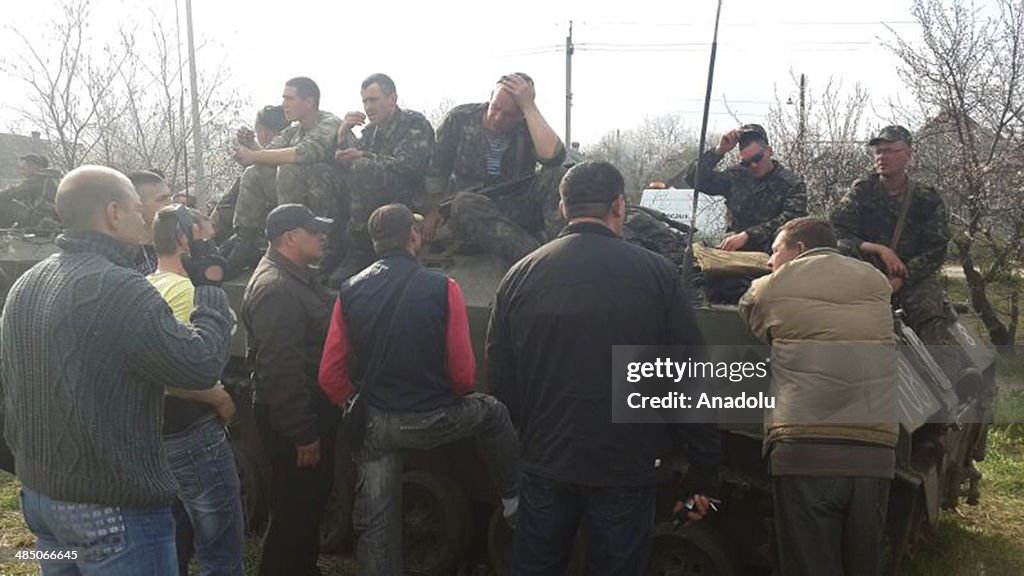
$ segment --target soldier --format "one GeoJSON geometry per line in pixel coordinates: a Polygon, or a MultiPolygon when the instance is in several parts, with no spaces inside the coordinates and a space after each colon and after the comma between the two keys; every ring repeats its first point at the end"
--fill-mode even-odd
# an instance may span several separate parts
{"type": "Polygon", "coordinates": [[[537,247],[539,242],[555,236],[565,223],[558,210],[558,185],[564,172],[565,147],[536,107],[534,81],[522,72],[500,77],[492,93],[490,102],[461,105],[451,110],[438,130],[434,155],[428,172],[426,206],[416,206],[428,214],[423,229],[429,238],[440,217],[437,207],[441,200],[454,195],[450,204],[450,217],[455,233],[513,262],[537,247]],[[537,162],[542,165],[541,172],[536,172],[537,162]]]}
{"type": "Polygon", "coordinates": [[[319,109],[320,89],[314,81],[304,76],[287,80],[281,95],[285,118],[292,123],[265,147],[259,145],[250,131],[240,130],[234,158],[247,168],[243,174],[233,222],[238,241],[229,261],[229,268],[235,270],[253,266],[258,259],[258,245],[267,214],[278,204],[299,203],[307,205],[318,215],[332,214],[338,186],[332,157],[340,121],[335,115],[319,109]]]}
{"type": "MultiPolygon", "coordinates": [[[[806,215],[806,186],[799,176],[772,159],[773,153],[766,131],[759,124],[746,124],[723,135],[716,148],[705,153],[700,159],[702,171],[701,193],[725,197],[727,212],[727,235],[720,245],[721,249],[732,251],[738,250],[771,252],[771,245],[778,228],[786,221],[806,215]],[[714,171],[715,166],[739,143],[740,164],[721,171],[714,171]]],[[[685,183],[693,187],[697,161],[688,166],[685,176],[685,183]]],[[[680,184],[681,174],[669,181],[673,185],[680,184]]]]}
{"type": "MultiPolygon", "coordinates": [[[[423,196],[425,174],[434,146],[434,131],[428,120],[419,112],[401,109],[397,105],[398,96],[393,80],[385,74],[375,73],[366,78],[361,85],[361,97],[365,112],[353,111],[345,114],[338,132],[338,148],[335,152],[335,159],[342,167],[342,177],[350,204],[347,215],[341,206],[335,215],[336,235],[348,227],[345,264],[333,278],[339,282],[361,270],[374,261],[372,245],[366,226],[370,213],[380,206],[397,202],[411,206],[423,196]],[[369,120],[358,139],[352,134],[352,127],[364,125],[369,120]]],[[[326,256],[322,269],[333,268],[332,258],[340,257],[332,248],[326,256]]]]}
{"type": "Polygon", "coordinates": [[[48,159],[44,156],[33,154],[27,154],[19,158],[19,166],[23,179],[21,183],[0,192],[0,227],[23,226],[38,226],[46,219],[52,221],[56,229],[55,194],[61,176],[58,171],[50,169],[48,159]]]}
{"type": "MultiPolygon", "coordinates": [[[[718,247],[730,251],[744,250],[770,253],[772,242],[779,227],[786,221],[806,215],[806,185],[797,175],[772,158],[773,154],[766,131],[759,124],[746,124],[723,135],[715,149],[705,152],[700,159],[702,176],[700,193],[724,197],[727,211],[727,235],[718,247]],[[740,163],[721,171],[714,169],[727,153],[739,144],[740,163]]],[[[709,280],[708,295],[710,299],[734,302],[749,288],[749,280],[742,278],[726,278],[719,280],[709,280]]],[[[693,161],[685,172],[685,184],[694,186],[697,161],[693,161]]],[[[680,185],[684,179],[681,173],[669,181],[670,185],[680,185]]]]}
{"type": "MultiPolygon", "coordinates": [[[[855,181],[831,214],[830,219],[844,248],[874,262],[887,276],[897,303],[906,313],[907,323],[926,344],[955,345],[949,334],[950,320],[946,308],[946,294],[936,278],[945,259],[949,240],[948,217],[941,195],[934,187],[909,178],[906,168],[912,157],[912,134],[902,126],[892,125],[884,128],[868,142],[875,160],[875,173],[855,181]]],[[[932,350],[946,374],[955,382],[964,378],[975,379],[978,373],[973,369],[963,370],[954,351],[941,347],[932,350]]]]}

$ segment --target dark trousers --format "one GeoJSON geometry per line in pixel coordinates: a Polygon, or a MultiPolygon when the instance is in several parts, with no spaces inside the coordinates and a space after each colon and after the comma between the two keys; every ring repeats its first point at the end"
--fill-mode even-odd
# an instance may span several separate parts
{"type": "Polygon", "coordinates": [[[774,476],[772,481],[776,534],[778,543],[781,576],[813,576],[826,574],[838,576],[875,576],[881,573],[882,547],[889,491],[891,480],[876,478],[816,476],[774,476]]]}
{"type": "Polygon", "coordinates": [[[319,525],[325,511],[333,479],[333,460],[335,439],[334,424],[325,417],[318,418],[320,449],[320,459],[316,467],[296,467],[297,452],[291,440],[275,432],[270,425],[270,407],[258,403],[255,408],[256,423],[272,470],[270,493],[270,519],[263,540],[258,575],[263,576],[303,576],[318,575],[317,561],[319,554],[319,525]]]}
{"type": "Polygon", "coordinates": [[[582,521],[586,543],[587,574],[591,576],[613,575],[622,576],[646,576],[654,529],[656,491],[655,486],[606,488],[568,484],[525,473],[520,485],[520,500],[515,535],[512,569],[513,576],[564,575],[579,526],[582,521]]]}

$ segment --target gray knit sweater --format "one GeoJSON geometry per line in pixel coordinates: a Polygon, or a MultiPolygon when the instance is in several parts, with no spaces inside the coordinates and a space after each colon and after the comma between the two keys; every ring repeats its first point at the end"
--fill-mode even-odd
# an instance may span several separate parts
{"type": "Polygon", "coordinates": [[[9,294],[0,324],[0,350],[6,414],[4,434],[15,456],[16,472],[23,484],[56,500],[129,507],[146,507],[170,503],[177,489],[160,440],[164,387],[208,389],[224,368],[232,321],[225,292],[215,287],[197,287],[191,328],[178,324],[166,302],[143,276],[130,268],[132,251],[114,238],[100,233],[75,231],[56,239],[61,251],[34,266],[17,280],[9,294]]]}

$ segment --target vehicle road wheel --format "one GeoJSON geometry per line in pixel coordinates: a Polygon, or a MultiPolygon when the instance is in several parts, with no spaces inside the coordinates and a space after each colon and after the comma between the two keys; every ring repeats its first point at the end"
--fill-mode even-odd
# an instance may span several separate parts
{"type": "Polygon", "coordinates": [[[457,563],[470,540],[471,530],[471,515],[469,503],[457,484],[446,478],[427,471],[419,470],[405,473],[402,479],[403,501],[403,539],[402,562],[403,572],[441,576],[455,573],[457,563]]]}
{"type": "Polygon", "coordinates": [[[741,572],[736,560],[727,547],[722,537],[710,526],[701,521],[674,530],[670,523],[660,523],[656,527],[648,574],[654,576],[740,576],[741,572]]]}

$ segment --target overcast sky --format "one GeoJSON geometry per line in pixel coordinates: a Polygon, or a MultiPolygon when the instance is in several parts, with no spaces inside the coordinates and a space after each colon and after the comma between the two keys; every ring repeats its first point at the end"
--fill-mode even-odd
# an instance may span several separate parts
{"type": "MultiPolygon", "coordinates": [[[[565,40],[570,19],[574,21],[573,94],[573,139],[589,145],[611,130],[634,127],[646,116],[678,112],[695,133],[699,128],[715,9],[713,0],[604,2],[513,0],[504,3],[459,1],[389,2],[194,0],[193,19],[197,40],[205,46],[197,58],[200,68],[226,64],[239,91],[255,105],[278,102],[284,80],[295,75],[310,75],[323,89],[322,108],[340,114],[360,107],[359,82],[371,72],[386,72],[396,81],[401,106],[427,112],[446,98],[456,103],[485,100],[498,75],[523,70],[535,78],[541,111],[560,135],[565,127],[565,40]]],[[[861,0],[857,2],[729,0],[723,3],[710,125],[713,131],[735,126],[722,99],[745,122],[761,122],[778,89],[783,100],[794,91],[789,72],[806,74],[812,90],[822,87],[833,76],[847,86],[860,82],[872,96],[873,107],[884,114],[889,97],[908,98],[895,73],[895,62],[881,42],[893,37],[886,25],[910,38],[917,35],[908,0],[861,0]]],[[[95,0],[93,33],[100,36],[113,30],[118,22],[144,22],[155,12],[173,30],[175,0],[95,0]]],[[[55,10],[55,2],[5,2],[6,25],[34,35],[55,10]]],[[[9,126],[14,115],[10,108],[22,89],[11,78],[0,75],[4,97],[0,125],[9,126]]],[[[0,55],[22,47],[7,28],[0,38],[0,55]]],[[[253,111],[241,110],[241,117],[249,119],[253,111]]]]}

